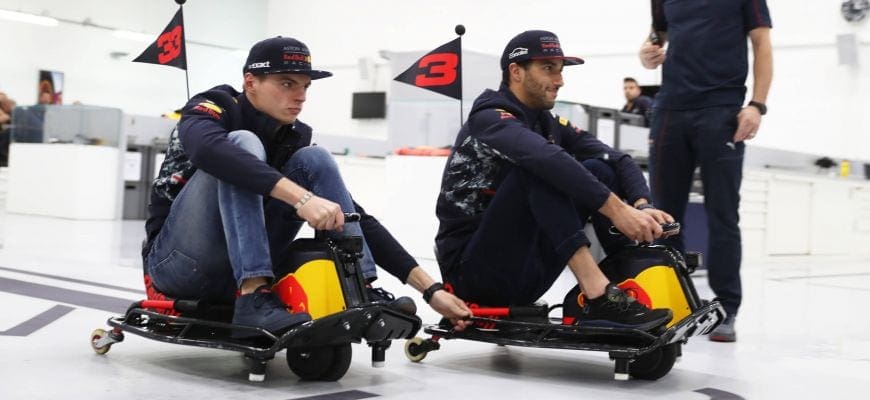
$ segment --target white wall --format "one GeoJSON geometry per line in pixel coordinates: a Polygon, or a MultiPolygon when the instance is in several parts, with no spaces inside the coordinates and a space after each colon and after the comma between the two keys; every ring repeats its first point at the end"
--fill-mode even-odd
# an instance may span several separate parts
{"type": "MultiPolygon", "coordinates": [[[[46,27],[4,20],[0,20],[0,37],[4,38],[2,48],[3,61],[0,65],[0,89],[23,105],[36,102],[38,70],[42,69],[64,71],[64,102],[68,104],[78,100],[85,104],[118,107],[131,114],[158,115],[178,108],[186,102],[185,73],[179,69],[156,65],[129,62],[146,48],[149,44],[115,37],[111,31],[64,22],[55,27],[46,27]],[[127,52],[127,56],[115,59],[109,56],[110,52],[127,52]]],[[[153,34],[155,39],[173,16],[179,6],[172,0],[95,0],[73,1],[47,0],[0,0],[0,9],[40,14],[72,21],[90,20],[94,24],[153,34]]],[[[241,1],[223,0],[189,0],[184,7],[185,28],[188,40],[246,50],[266,34],[263,24],[266,12],[266,0],[241,1]]],[[[191,94],[201,91],[220,83],[230,83],[239,88],[245,55],[234,54],[231,50],[193,44],[188,45],[188,54],[191,94]]]]}
{"type": "MultiPolygon", "coordinates": [[[[400,0],[332,0],[328,1],[250,0],[188,0],[184,8],[188,39],[246,50],[258,39],[279,34],[297,37],[311,46],[315,65],[333,71],[336,77],[315,82],[302,118],[319,132],[385,138],[387,122],[350,120],[351,92],[363,90],[389,91],[389,81],[400,71],[392,71],[378,51],[427,51],[454,38],[453,27],[460,22],[468,28],[463,40],[465,49],[498,56],[508,39],[524,29],[548,29],[558,33],[568,53],[584,56],[587,65],[567,68],[561,99],[617,108],[622,103],[621,78],[630,74],[644,83],[658,83],[660,72],[641,69],[634,54],[649,28],[649,2],[642,0],[613,0],[605,2],[580,2],[568,0],[544,0],[533,2],[482,0],[443,0],[435,7],[428,2],[400,0]],[[360,58],[366,71],[360,71],[360,58]]],[[[791,1],[769,0],[774,26],[775,79],[769,102],[771,112],[763,121],[762,131],[754,143],[767,147],[823,154],[836,158],[870,159],[870,99],[870,21],[848,25],[839,15],[840,0],[791,1]],[[860,39],[860,67],[837,66],[836,34],[857,33],[860,39]]],[[[53,28],[0,20],[0,37],[4,38],[0,68],[0,88],[23,104],[35,103],[37,70],[52,69],[65,72],[65,101],[123,108],[126,113],[157,115],[180,106],[185,101],[184,72],[173,68],[128,62],[145,48],[147,44],[116,38],[108,31],[65,23],[53,28]],[[113,50],[130,53],[117,61],[108,55],[113,50]]],[[[53,16],[145,32],[159,33],[178,7],[173,0],[0,0],[0,8],[53,16]]],[[[225,82],[238,87],[245,54],[192,44],[188,47],[192,93],[225,82]]],[[[498,65],[491,66],[494,76],[499,74],[498,65]]]]}
{"type": "MultiPolygon", "coordinates": [[[[312,49],[315,63],[334,68],[339,78],[332,82],[317,83],[303,118],[321,131],[355,131],[355,122],[335,117],[349,114],[349,109],[335,108],[349,102],[350,93],[363,83],[355,77],[357,60],[364,57],[386,65],[378,55],[378,50],[399,51],[429,50],[454,38],[453,27],[461,22],[468,30],[462,41],[465,49],[497,55],[513,35],[527,29],[548,29],[558,34],[567,53],[584,57],[587,62],[584,66],[566,68],[565,78],[567,85],[560,93],[560,99],[618,108],[623,102],[621,88],[623,76],[633,76],[646,84],[660,84],[660,72],[645,70],[639,64],[635,55],[650,26],[649,2],[639,0],[613,0],[605,2],[581,2],[566,0],[546,0],[531,2],[484,0],[442,0],[434,7],[428,2],[400,0],[334,0],[326,2],[297,2],[269,0],[267,33],[293,35],[305,41],[312,49]]],[[[870,101],[867,96],[870,90],[870,21],[848,25],[839,15],[840,0],[791,1],[769,0],[774,26],[773,31],[775,79],[768,103],[771,113],[763,119],[762,131],[753,143],[767,147],[856,159],[870,160],[870,101]],[[836,34],[855,33],[859,35],[860,67],[837,66],[836,34]]],[[[384,71],[373,86],[378,90],[388,90],[388,80],[402,71],[384,71]]],[[[492,65],[493,74],[499,75],[498,65],[492,65]]]]}

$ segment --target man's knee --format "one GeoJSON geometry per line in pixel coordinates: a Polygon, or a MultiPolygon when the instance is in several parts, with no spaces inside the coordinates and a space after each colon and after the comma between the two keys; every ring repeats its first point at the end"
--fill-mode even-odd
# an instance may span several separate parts
{"type": "Polygon", "coordinates": [[[262,161],[266,161],[266,153],[263,145],[258,136],[252,132],[247,130],[237,130],[229,133],[228,138],[231,142],[252,154],[262,161]]]}
{"type": "Polygon", "coordinates": [[[301,148],[294,153],[288,165],[302,165],[307,171],[324,171],[325,169],[338,170],[338,166],[330,153],[325,148],[317,146],[307,146],[302,148],[301,148]]]}
{"type": "Polygon", "coordinates": [[[595,159],[590,159],[582,161],[583,166],[603,183],[609,187],[615,182],[616,176],[614,169],[609,164],[602,160],[597,158],[595,159]]]}

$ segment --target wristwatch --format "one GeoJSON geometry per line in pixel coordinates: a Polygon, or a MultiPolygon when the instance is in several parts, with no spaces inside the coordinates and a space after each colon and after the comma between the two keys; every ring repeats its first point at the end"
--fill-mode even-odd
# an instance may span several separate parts
{"type": "Polygon", "coordinates": [[[428,304],[431,300],[435,292],[439,290],[445,290],[443,284],[439,282],[435,282],[423,292],[423,297],[424,301],[428,304]]]}
{"type": "Polygon", "coordinates": [[[653,204],[649,203],[644,203],[637,205],[635,208],[638,210],[650,209],[654,209],[656,208],[653,204]]]}
{"type": "Polygon", "coordinates": [[[747,106],[752,106],[757,108],[759,111],[761,115],[765,115],[767,112],[767,106],[763,103],[758,102],[754,101],[750,101],[747,106]]]}

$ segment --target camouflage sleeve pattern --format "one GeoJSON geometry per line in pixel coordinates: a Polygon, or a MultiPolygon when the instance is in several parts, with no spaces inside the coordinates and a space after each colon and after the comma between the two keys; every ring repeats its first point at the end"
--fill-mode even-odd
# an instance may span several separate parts
{"type": "Polygon", "coordinates": [[[178,136],[178,128],[176,124],[176,127],[171,134],[167,151],[165,157],[158,174],[153,183],[153,190],[157,195],[170,201],[173,201],[187,181],[192,176],[196,169],[187,157],[178,136]]]}

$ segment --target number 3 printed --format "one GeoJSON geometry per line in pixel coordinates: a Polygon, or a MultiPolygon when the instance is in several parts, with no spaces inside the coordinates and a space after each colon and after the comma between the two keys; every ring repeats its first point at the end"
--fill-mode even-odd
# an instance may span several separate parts
{"type": "Polygon", "coordinates": [[[165,33],[164,33],[157,38],[157,46],[163,50],[163,52],[158,54],[158,62],[161,64],[165,64],[177,58],[181,53],[181,49],[182,45],[181,41],[182,35],[182,26],[177,26],[170,31],[165,33]]]}
{"type": "Polygon", "coordinates": [[[418,66],[420,69],[427,70],[426,73],[417,75],[415,81],[415,85],[419,87],[440,86],[444,86],[452,84],[457,79],[457,68],[459,61],[458,55],[454,53],[434,53],[426,56],[421,59],[418,66]]]}

